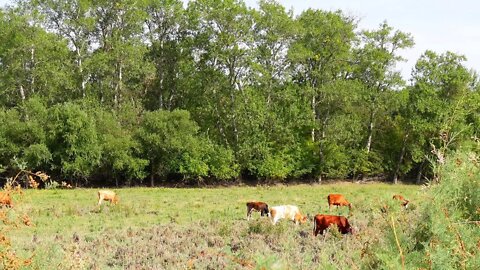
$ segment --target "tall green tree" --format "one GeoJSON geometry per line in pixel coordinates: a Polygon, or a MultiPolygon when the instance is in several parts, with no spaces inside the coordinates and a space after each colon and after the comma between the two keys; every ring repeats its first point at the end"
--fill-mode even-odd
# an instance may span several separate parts
{"type": "Polygon", "coordinates": [[[150,62],[144,61],[147,50],[146,46],[143,42],[144,27],[144,23],[147,17],[143,1],[123,0],[121,1],[95,1],[93,9],[93,15],[95,20],[93,41],[99,46],[93,53],[90,64],[92,68],[92,73],[91,78],[93,90],[96,97],[102,101],[112,105],[118,111],[123,103],[140,103],[143,96],[144,88],[144,84],[153,71],[153,67],[150,62]]]}
{"type": "MultiPolygon", "coordinates": [[[[309,9],[303,12],[297,19],[301,27],[297,38],[290,48],[288,53],[294,69],[293,81],[302,87],[303,95],[309,102],[309,110],[311,114],[311,142],[318,145],[319,164],[324,162],[326,134],[331,117],[330,104],[332,100],[328,95],[326,91],[338,81],[346,78],[349,72],[350,66],[349,60],[352,47],[356,38],[354,31],[356,27],[354,19],[344,15],[341,11],[333,12],[329,12],[309,9]]],[[[320,181],[323,174],[320,170],[316,170],[320,181]]]]}
{"type": "MultiPolygon", "coordinates": [[[[184,89],[180,83],[185,75],[181,66],[191,58],[190,53],[189,45],[185,43],[187,33],[185,13],[182,1],[176,0],[165,0],[159,1],[153,0],[148,2],[146,8],[147,14],[145,40],[149,46],[147,54],[148,59],[152,62],[155,67],[154,77],[148,79],[146,89],[145,106],[151,110],[161,109],[172,110],[179,107],[183,104],[182,99],[184,89]]],[[[189,69],[187,63],[184,68],[189,69]]]]}
{"type": "Polygon", "coordinates": [[[368,31],[362,31],[360,45],[355,51],[354,59],[357,63],[352,74],[354,78],[360,81],[364,84],[365,90],[364,101],[367,115],[366,118],[365,153],[364,157],[365,161],[358,162],[367,162],[372,157],[371,153],[374,135],[377,127],[376,125],[379,120],[386,115],[388,115],[387,111],[390,106],[387,92],[401,88],[405,83],[400,74],[395,68],[397,63],[404,60],[399,54],[400,50],[412,47],[414,43],[411,35],[394,29],[385,22],[380,25],[378,30],[368,31]]]}
{"type": "Polygon", "coordinates": [[[211,127],[216,127],[209,130],[210,134],[218,138],[237,153],[240,135],[243,131],[238,128],[239,115],[238,104],[249,101],[242,97],[242,91],[247,83],[250,72],[249,65],[251,58],[252,30],[254,21],[250,11],[242,1],[232,0],[224,1],[200,0],[189,3],[187,10],[190,30],[194,37],[192,47],[192,51],[197,71],[191,94],[191,108],[196,120],[205,130],[211,127]]]}
{"type": "Polygon", "coordinates": [[[72,1],[60,0],[33,0],[24,2],[25,8],[39,13],[38,19],[45,27],[49,31],[56,33],[63,38],[68,41],[69,48],[72,50],[70,60],[74,68],[72,73],[75,83],[74,91],[68,95],[72,98],[86,97],[88,82],[91,75],[90,69],[88,66],[88,60],[91,56],[91,53],[94,48],[93,33],[96,18],[93,16],[94,8],[94,2],[91,0],[76,0],[72,1]]]}
{"type": "Polygon", "coordinates": [[[31,96],[38,95],[44,97],[51,104],[67,99],[69,96],[68,92],[72,87],[72,78],[69,72],[70,68],[68,64],[68,51],[66,43],[53,34],[48,33],[40,27],[29,22],[30,18],[19,14],[14,10],[0,11],[0,87],[4,91],[0,100],[0,104],[11,107],[16,104],[20,104],[31,96]]]}
{"type": "Polygon", "coordinates": [[[425,168],[426,159],[433,154],[433,159],[443,162],[446,152],[456,148],[459,142],[463,141],[471,136],[472,129],[467,122],[467,115],[478,109],[478,105],[470,101],[474,100],[474,93],[472,87],[474,78],[464,64],[466,57],[449,52],[438,54],[432,51],[426,51],[418,60],[413,71],[413,85],[409,90],[409,99],[405,109],[406,119],[404,144],[409,150],[414,161],[420,165],[419,176],[425,168]]]}

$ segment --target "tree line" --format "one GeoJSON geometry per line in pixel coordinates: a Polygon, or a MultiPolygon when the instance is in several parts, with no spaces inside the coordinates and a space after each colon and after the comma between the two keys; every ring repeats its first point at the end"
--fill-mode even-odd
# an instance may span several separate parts
{"type": "Polygon", "coordinates": [[[288,181],[292,179],[315,179],[381,177],[395,182],[399,179],[420,181],[433,175],[431,160],[441,161],[450,151],[465,147],[476,150],[480,127],[480,91],[476,72],[465,67],[465,56],[449,52],[424,51],[411,71],[411,80],[406,82],[395,67],[402,59],[400,52],[415,45],[413,37],[382,22],[377,29],[358,29],[358,19],[342,12],[308,9],[297,15],[273,0],[260,0],[257,8],[250,8],[241,0],[198,0],[185,3],[179,0],[73,0],[18,0],[14,6],[0,9],[0,173],[6,177],[21,169],[46,171],[55,177],[81,184],[154,185],[164,181],[227,181],[235,179],[253,179],[263,181],[288,181]]]}

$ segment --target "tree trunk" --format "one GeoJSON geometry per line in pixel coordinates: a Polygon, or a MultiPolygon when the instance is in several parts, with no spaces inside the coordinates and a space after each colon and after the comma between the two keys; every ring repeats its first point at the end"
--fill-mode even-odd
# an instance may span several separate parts
{"type": "MultiPolygon", "coordinates": [[[[316,105],[316,98],[314,94],[311,102],[313,121],[315,125],[316,117],[317,119],[316,112],[316,108],[315,103],[316,105]]],[[[315,142],[315,128],[312,128],[311,132],[311,136],[312,142],[315,142]]]]}
{"type": "Polygon", "coordinates": [[[150,186],[153,187],[154,187],[155,183],[154,182],[154,175],[155,169],[153,165],[153,161],[151,161],[152,166],[151,167],[150,182],[150,186]]]}
{"type": "Polygon", "coordinates": [[[24,85],[20,85],[19,90],[22,101],[24,101],[26,97],[25,96],[25,92],[23,86],[24,85]]]}
{"type": "Polygon", "coordinates": [[[150,186],[153,187],[155,186],[154,180],[154,176],[153,171],[150,176],[150,186]]]}
{"type": "Polygon", "coordinates": [[[31,53],[31,60],[30,58],[31,64],[30,62],[31,68],[30,72],[31,80],[31,84],[30,89],[33,94],[35,91],[35,77],[34,73],[35,63],[35,49],[32,44],[31,53]]]}
{"type": "Polygon", "coordinates": [[[239,138],[237,123],[237,117],[236,102],[235,89],[234,85],[231,85],[230,94],[231,103],[232,109],[232,121],[233,131],[235,143],[234,147],[235,151],[235,156],[237,155],[239,138]]]}
{"type": "Polygon", "coordinates": [[[373,136],[374,122],[375,113],[376,112],[372,111],[370,116],[370,120],[368,128],[368,137],[366,147],[367,153],[369,153],[371,149],[372,139],[373,136]]]}
{"type": "Polygon", "coordinates": [[[416,184],[420,184],[421,182],[423,171],[425,163],[425,160],[423,160],[420,166],[419,170],[417,174],[416,180],[416,184]]]}
{"type": "Polygon", "coordinates": [[[406,144],[408,136],[408,134],[407,134],[404,136],[403,143],[401,151],[398,162],[397,161],[395,172],[393,178],[393,183],[396,184],[397,184],[398,180],[398,176],[401,164],[403,161],[404,156],[406,149],[406,144]]]}
{"type": "Polygon", "coordinates": [[[85,78],[84,79],[83,68],[83,63],[80,50],[78,47],[76,50],[77,55],[78,67],[78,69],[80,74],[81,84],[82,97],[85,98],[86,94],[86,84],[87,82],[85,78]]]}
{"type": "Polygon", "coordinates": [[[123,66],[121,60],[118,64],[118,72],[117,83],[115,87],[114,102],[116,110],[117,109],[119,109],[120,105],[121,94],[122,90],[123,71],[123,66]]]}

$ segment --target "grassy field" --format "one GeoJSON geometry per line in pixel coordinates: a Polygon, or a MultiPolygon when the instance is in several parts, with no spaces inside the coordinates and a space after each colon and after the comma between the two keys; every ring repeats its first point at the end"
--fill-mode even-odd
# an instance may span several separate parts
{"type": "MultiPolygon", "coordinates": [[[[96,189],[52,190],[29,190],[15,197],[15,208],[6,212],[10,219],[28,216],[33,225],[29,226],[21,224],[6,232],[18,257],[33,258],[28,268],[37,269],[260,269],[342,269],[375,268],[375,260],[372,254],[375,243],[388,240],[392,227],[390,223],[392,216],[399,226],[408,226],[408,220],[416,217],[416,204],[424,197],[419,186],[410,185],[366,184],[340,183],[336,184],[259,187],[237,187],[206,189],[139,188],[117,189],[121,202],[114,207],[105,202],[101,207],[97,207],[96,189]],[[311,217],[319,212],[349,216],[348,208],[333,209],[329,212],[326,198],[329,193],[342,193],[354,205],[348,221],[359,231],[353,236],[342,236],[333,230],[325,237],[312,237],[313,222],[297,226],[284,220],[275,226],[255,212],[251,221],[246,220],[246,202],[250,200],[264,201],[271,205],[294,204],[311,217]],[[393,194],[401,194],[412,201],[412,207],[405,211],[390,201],[393,194]],[[389,215],[381,213],[380,208],[385,203],[392,205],[389,215]]],[[[401,242],[401,227],[398,231],[401,242]]]]}

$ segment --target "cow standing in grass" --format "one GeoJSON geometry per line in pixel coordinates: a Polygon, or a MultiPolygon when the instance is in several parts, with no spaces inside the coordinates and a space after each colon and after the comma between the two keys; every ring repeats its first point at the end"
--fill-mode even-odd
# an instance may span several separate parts
{"type": "Polygon", "coordinates": [[[113,191],[109,190],[101,190],[99,191],[98,192],[98,205],[100,206],[103,200],[108,201],[110,201],[111,204],[117,204],[119,201],[118,195],[113,191]]]}
{"type": "Polygon", "coordinates": [[[254,211],[256,211],[260,212],[261,216],[267,216],[269,215],[269,211],[268,204],[264,203],[265,202],[252,201],[246,203],[247,209],[247,219],[248,221],[251,217],[251,213],[254,211]]]}
{"type": "Polygon", "coordinates": [[[329,194],[327,197],[328,202],[329,206],[329,210],[330,210],[332,205],[341,206],[348,206],[350,211],[351,209],[351,203],[347,201],[343,195],[339,194],[329,194]]]}
{"type": "Polygon", "coordinates": [[[409,202],[410,201],[406,199],[401,195],[395,194],[394,196],[393,194],[393,199],[398,200],[400,201],[402,206],[406,209],[408,206],[409,202]]]}
{"type": "Polygon", "coordinates": [[[5,206],[10,208],[14,206],[13,205],[11,197],[9,193],[9,192],[4,191],[6,192],[0,192],[0,204],[1,206],[5,206]]]}
{"type": "Polygon", "coordinates": [[[334,224],[337,226],[339,232],[343,234],[352,233],[353,233],[353,230],[348,221],[348,219],[343,216],[327,215],[317,214],[314,218],[313,220],[314,224],[313,232],[314,236],[317,236],[319,232],[322,236],[325,230],[330,226],[334,224]]]}
{"type": "Polygon", "coordinates": [[[270,218],[273,225],[274,225],[281,219],[287,219],[292,221],[296,223],[294,224],[305,223],[307,220],[307,216],[302,215],[300,212],[298,207],[293,205],[284,205],[280,206],[275,206],[270,208],[270,218]]]}

